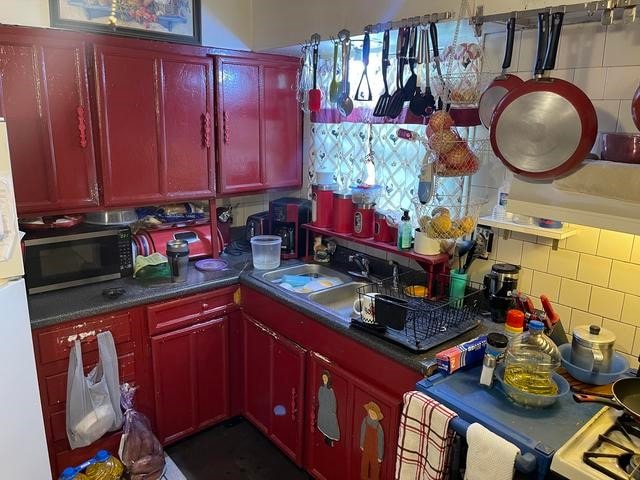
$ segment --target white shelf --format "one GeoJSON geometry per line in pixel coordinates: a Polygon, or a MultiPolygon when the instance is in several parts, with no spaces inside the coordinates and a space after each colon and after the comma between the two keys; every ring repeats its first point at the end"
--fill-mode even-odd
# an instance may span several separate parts
{"type": "Polygon", "coordinates": [[[566,225],[562,228],[558,229],[546,228],[535,225],[526,225],[518,224],[508,220],[498,220],[491,217],[479,217],[478,224],[501,229],[503,230],[503,235],[506,240],[510,237],[511,232],[517,232],[552,239],[553,243],[552,248],[557,251],[559,241],[575,235],[581,230],[581,227],[568,226],[566,225]]]}

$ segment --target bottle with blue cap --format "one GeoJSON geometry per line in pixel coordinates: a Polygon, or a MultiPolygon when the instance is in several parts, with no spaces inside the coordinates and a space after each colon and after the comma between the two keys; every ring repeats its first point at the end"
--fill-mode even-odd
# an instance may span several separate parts
{"type": "Polygon", "coordinates": [[[85,473],[87,480],[120,480],[124,472],[124,466],[117,458],[111,455],[106,450],[100,450],[92,460],[91,464],[86,467],[85,473]]]}
{"type": "Polygon", "coordinates": [[[504,381],[511,386],[527,393],[541,395],[557,395],[558,387],[552,376],[553,372],[560,366],[561,358],[558,348],[552,340],[544,334],[544,323],[534,320],[529,322],[528,331],[512,339],[505,355],[505,366],[504,381]]]}
{"type": "Polygon", "coordinates": [[[87,476],[80,472],[79,468],[67,467],[63,471],[58,480],[88,480],[87,476]]]}

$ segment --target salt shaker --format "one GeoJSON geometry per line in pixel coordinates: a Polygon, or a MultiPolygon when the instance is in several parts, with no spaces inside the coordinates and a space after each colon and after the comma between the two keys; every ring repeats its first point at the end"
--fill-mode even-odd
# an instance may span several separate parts
{"type": "Polygon", "coordinates": [[[493,374],[498,362],[506,349],[508,342],[507,336],[503,334],[494,332],[489,334],[487,337],[487,344],[483,361],[483,365],[480,376],[480,385],[490,388],[493,383],[493,374]]]}

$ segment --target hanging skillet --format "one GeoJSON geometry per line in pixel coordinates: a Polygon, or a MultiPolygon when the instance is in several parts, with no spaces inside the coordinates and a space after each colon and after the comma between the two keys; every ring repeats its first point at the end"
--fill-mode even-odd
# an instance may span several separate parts
{"type": "Polygon", "coordinates": [[[502,71],[500,75],[496,77],[492,81],[482,94],[479,101],[479,115],[481,122],[486,128],[490,127],[493,113],[500,100],[510,91],[522,85],[523,81],[520,77],[506,72],[511,64],[515,31],[515,17],[511,17],[506,23],[507,31],[504,59],[502,65],[502,71]]]}
{"type": "MultiPolygon", "coordinates": [[[[548,179],[567,173],[580,164],[593,146],[597,133],[597,119],[595,110],[589,98],[577,87],[570,82],[544,75],[554,69],[563,17],[563,12],[556,12],[552,16],[549,42],[542,69],[536,72],[535,78],[524,83],[519,87],[506,94],[498,104],[492,118],[490,137],[493,151],[509,169],[520,175],[537,179],[548,179]]],[[[548,21],[548,14],[539,14],[539,26],[548,21]]]]}

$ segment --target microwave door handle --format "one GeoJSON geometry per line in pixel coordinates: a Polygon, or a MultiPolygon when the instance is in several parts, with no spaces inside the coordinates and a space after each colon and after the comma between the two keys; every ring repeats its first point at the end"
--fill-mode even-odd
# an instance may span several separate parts
{"type": "Polygon", "coordinates": [[[174,233],[173,238],[175,240],[184,240],[188,243],[193,243],[199,241],[200,239],[197,233],[198,232],[188,231],[184,231],[182,232],[178,232],[174,233]]]}

